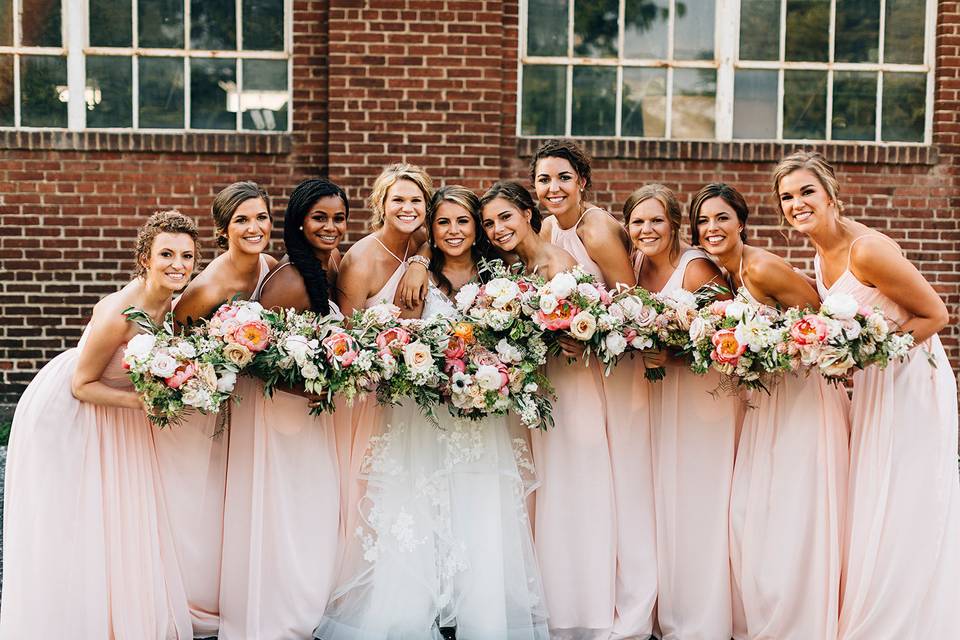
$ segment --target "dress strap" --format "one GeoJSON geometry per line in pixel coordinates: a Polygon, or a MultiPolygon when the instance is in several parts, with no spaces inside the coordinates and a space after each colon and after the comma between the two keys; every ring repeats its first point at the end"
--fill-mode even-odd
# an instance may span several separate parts
{"type": "Polygon", "coordinates": [[[902,255],[902,251],[895,241],[881,233],[864,233],[852,240],[848,248],[848,257],[846,267],[847,271],[850,269],[853,245],[863,238],[876,235],[892,244],[902,255]]]}
{"type": "Polygon", "coordinates": [[[292,266],[292,262],[288,262],[280,264],[267,274],[262,281],[259,286],[260,293],[261,292],[269,280],[274,277],[274,275],[280,271],[285,267],[292,266]]]}
{"type": "Polygon", "coordinates": [[[395,254],[375,235],[373,237],[388,254],[395,258],[398,262],[402,264],[405,262],[409,248],[409,242],[406,243],[405,248],[404,255],[402,259],[395,254]]]}

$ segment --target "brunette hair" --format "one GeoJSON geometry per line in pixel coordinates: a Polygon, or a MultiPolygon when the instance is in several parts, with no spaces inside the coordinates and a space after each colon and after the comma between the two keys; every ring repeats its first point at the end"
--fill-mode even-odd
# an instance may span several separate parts
{"type": "Polygon", "coordinates": [[[290,195],[284,217],[283,235],[287,256],[302,277],[310,302],[312,310],[326,316],[330,312],[328,283],[325,268],[315,256],[312,248],[305,238],[302,225],[306,216],[317,201],[321,198],[329,196],[339,197],[343,202],[345,213],[349,217],[349,203],[345,192],[341,187],[325,178],[302,181],[290,195]]]}
{"type": "Polygon", "coordinates": [[[530,223],[535,232],[539,233],[542,227],[542,216],[528,190],[517,181],[499,181],[488,189],[480,199],[478,205],[478,212],[482,215],[482,209],[493,200],[499,197],[508,201],[522,212],[531,211],[530,223]]]}
{"type": "Polygon", "coordinates": [[[591,176],[590,158],[586,151],[571,139],[548,139],[541,144],[532,157],[530,165],[530,182],[535,183],[537,163],[543,158],[554,157],[566,159],[581,178],[585,180],[584,189],[589,190],[592,185],[591,176]]]}
{"type": "Polygon", "coordinates": [[[839,184],[832,166],[819,152],[799,150],[782,159],[775,168],[773,174],[773,196],[779,210],[782,216],[783,211],[779,193],[779,185],[783,178],[789,174],[801,169],[809,170],[816,176],[819,182],[830,198],[836,205],[838,212],[843,213],[843,204],[839,197],[839,184]]]}
{"type": "Polygon", "coordinates": [[[672,236],[670,244],[670,258],[675,259],[680,253],[680,238],[682,223],[682,208],[674,192],[663,184],[653,183],[642,186],[630,194],[623,205],[623,217],[625,225],[629,226],[632,213],[638,205],[647,200],[653,199],[660,203],[666,214],[671,228],[672,236]]]}
{"type": "Polygon", "coordinates": [[[746,242],[746,225],[749,212],[748,206],[743,196],[734,188],[724,183],[710,183],[701,188],[693,197],[690,207],[689,218],[691,228],[692,244],[699,245],[700,241],[697,220],[704,202],[715,197],[719,197],[734,210],[743,228],[740,233],[740,239],[746,242]]]}
{"type": "Polygon", "coordinates": [[[236,210],[242,203],[250,199],[259,198],[264,201],[268,214],[271,213],[269,196],[265,190],[254,181],[242,181],[230,184],[218,193],[214,199],[212,206],[212,214],[215,225],[215,237],[217,246],[222,249],[228,249],[228,240],[226,234],[227,229],[236,210]]]}
{"type": "Polygon", "coordinates": [[[368,205],[372,213],[371,226],[375,230],[383,226],[385,215],[384,206],[389,188],[401,180],[408,180],[412,182],[420,189],[426,203],[431,199],[433,191],[432,181],[427,172],[418,166],[404,162],[387,166],[376,179],[368,199],[368,205]]]}
{"type": "Polygon", "coordinates": [[[197,225],[195,221],[176,210],[166,210],[153,213],[148,220],[138,231],[134,252],[134,277],[143,277],[146,272],[146,267],[141,263],[145,260],[149,259],[154,241],[159,234],[164,233],[185,234],[191,237],[195,246],[195,259],[199,262],[199,234],[197,225]]]}
{"type": "Polygon", "coordinates": [[[448,291],[452,291],[452,285],[442,272],[445,261],[445,255],[434,246],[433,229],[433,224],[439,208],[445,201],[460,206],[468,212],[475,224],[475,238],[471,250],[471,255],[475,264],[479,265],[482,260],[492,257],[492,249],[482,227],[479,199],[473,192],[465,187],[457,185],[448,185],[442,187],[435,192],[428,204],[426,218],[428,234],[432,249],[429,269],[437,281],[439,285],[448,291]]]}

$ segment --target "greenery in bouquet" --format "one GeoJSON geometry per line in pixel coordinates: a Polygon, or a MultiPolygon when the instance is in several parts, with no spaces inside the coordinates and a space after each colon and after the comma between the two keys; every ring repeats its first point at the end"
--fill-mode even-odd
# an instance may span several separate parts
{"type": "Polygon", "coordinates": [[[145,312],[131,307],[123,311],[128,320],[137,324],[143,331],[128,342],[124,351],[123,364],[136,391],[143,400],[150,421],[161,428],[178,423],[193,409],[205,414],[217,413],[233,391],[238,373],[243,366],[231,359],[225,351],[223,342],[201,334],[176,332],[172,313],[159,325],[145,312]]]}

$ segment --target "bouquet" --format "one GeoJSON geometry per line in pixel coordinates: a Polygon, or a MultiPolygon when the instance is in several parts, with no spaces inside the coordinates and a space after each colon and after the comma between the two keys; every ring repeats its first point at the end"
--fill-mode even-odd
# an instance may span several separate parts
{"type": "Polygon", "coordinates": [[[889,322],[880,309],[861,307],[851,295],[839,293],[826,296],[818,313],[809,313],[793,308],[785,312],[785,352],[802,364],[816,369],[831,383],[838,384],[844,381],[852,369],[862,369],[870,365],[886,367],[892,359],[901,359],[905,358],[914,341],[911,335],[891,330],[889,322]]]}
{"type": "Polygon", "coordinates": [[[786,331],[779,313],[768,306],[755,304],[740,296],[732,300],[716,301],[701,309],[689,324],[688,335],[690,343],[686,350],[691,360],[691,370],[702,375],[713,369],[726,376],[736,377],[739,384],[755,389],[767,390],[766,382],[770,377],[793,370],[794,363],[782,345],[786,331]]]}
{"type": "Polygon", "coordinates": [[[151,422],[160,427],[179,423],[188,411],[197,410],[204,414],[217,413],[222,403],[226,401],[233,390],[241,367],[226,354],[222,343],[197,334],[175,334],[172,314],[168,315],[162,325],[157,325],[149,315],[132,307],[123,311],[126,317],[145,331],[131,339],[124,350],[123,362],[134,388],[148,409],[147,413],[151,422]]]}
{"type": "Polygon", "coordinates": [[[258,302],[235,298],[220,306],[209,320],[202,321],[193,328],[193,333],[219,342],[225,357],[242,369],[250,364],[256,354],[266,349],[270,344],[272,334],[265,317],[266,312],[258,302]]]}

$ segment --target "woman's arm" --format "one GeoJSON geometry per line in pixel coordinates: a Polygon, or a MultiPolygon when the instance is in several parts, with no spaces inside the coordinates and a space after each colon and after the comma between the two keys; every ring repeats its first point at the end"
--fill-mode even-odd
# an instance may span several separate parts
{"type": "Polygon", "coordinates": [[[337,282],[336,301],[345,318],[349,318],[355,310],[364,308],[369,292],[369,269],[365,269],[355,253],[348,252],[343,258],[337,282]]]}
{"type": "Polygon", "coordinates": [[[939,331],[949,322],[949,312],[941,298],[912,263],[904,257],[893,243],[878,235],[865,238],[854,245],[851,251],[851,269],[856,277],[866,284],[876,287],[880,292],[905,309],[911,316],[899,329],[912,334],[916,344],[920,344],[939,331]]]}
{"type": "Polygon", "coordinates": [[[279,308],[299,311],[310,310],[312,306],[302,277],[295,266],[291,265],[281,269],[277,272],[272,272],[261,291],[260,304],[267,309],[279,308]]]}
{"type": "Polygon", "coordinates": [[[221,304],[226,302],[220,288],[206,282],[206,280],[192,282],[178,300],[174,312],[176,323],[181,326],[188,326],[207,316],[221,304]]]}
{"type": "Polygon", "coordinates": [[[624,230],[614,219],[604,213],[586,219],[580,232],[581,239],[589,255],[597,264],[604,278],[604,284],[611,290],[620,285],[632,288],[636,285],[636,277],[628,251],[624,243],[624,230]]]}
{"type": "MultiPolygon", "coordinates": [[[[427,267],[417,262],[409,262],[406,270],[399,283],[394,303],[404,311],[417,311],[416,315],[403,317],[420,317],[420,312],[429,288],[430,277],[427,267]]],[[[423,242],[415,254],[430,260],[433,253],[428,242],[423,242]]]]}
{"type": "MultiPolygon", "coordinates": [[[[706,285],[717,285],[727,287],[727,284],[718,266],[710,260],[705,258],[695,258],[689,262],[684,273],[682,286],[686,291],[694,292],[706,285]]],[[[724,295],[717,298],[723,299],[724,295]]]]}
{"type": "Polygon", "coordinates": [[[765,252],[755,254],[757,256],[745,270],[747,279],[762,294],[760,302],[772,301],[782,308],[794,307],[818,309],[820,304],[819,295],[804,276],[799,274],[781,257],[765,252]]]}
{"type": "Polygon", "coordinates": [[[90,323],[86,340],[79,354],[76,368],[71,381],[71,390],[75,398],[83,402],[99,405],[144,410],[144,406],[135,391],[114,388],[101,382],[100,378],[116,352],[127,339],[131,332],[131,327],[116,302],[105,299],[96,305],[90,323]]]}

